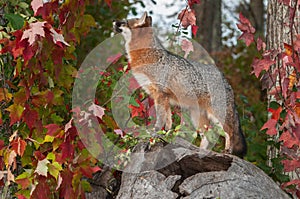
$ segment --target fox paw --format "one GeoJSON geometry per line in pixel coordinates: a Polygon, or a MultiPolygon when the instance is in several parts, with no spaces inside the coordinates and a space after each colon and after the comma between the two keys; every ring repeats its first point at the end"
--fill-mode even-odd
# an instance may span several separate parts
{"type": "Polygon", "coordinates": [[[226,149],[225,148],[224,153],[228,154],[232,154],[232,149],[228,148],[230,149],[226,149]]]}

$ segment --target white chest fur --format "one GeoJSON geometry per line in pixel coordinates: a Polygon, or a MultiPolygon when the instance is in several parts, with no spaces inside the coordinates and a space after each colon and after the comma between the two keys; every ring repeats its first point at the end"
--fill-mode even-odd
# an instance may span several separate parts
{"type": "Polygon", "coordinates": [[[135,78],[141,87],[149,94],[148,86],[151,84],[151,80],[146,75],[142,73],[133,72],[133,74],[135,78]]]}

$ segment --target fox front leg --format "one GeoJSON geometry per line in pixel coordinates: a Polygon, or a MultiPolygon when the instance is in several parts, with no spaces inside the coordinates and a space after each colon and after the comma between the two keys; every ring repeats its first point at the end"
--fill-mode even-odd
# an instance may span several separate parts
{"type": "Polygon", "coordinates": [[[167,130],[171,129],[172,125],[171,115],[171,111],[168,97],[162,93],[161,93],[157,95],[157,96],[154,100],[156,112],[156,116],[155,131],[157,131],[161,130],[163,126],[165,126],[165,130],[167,130]]]}

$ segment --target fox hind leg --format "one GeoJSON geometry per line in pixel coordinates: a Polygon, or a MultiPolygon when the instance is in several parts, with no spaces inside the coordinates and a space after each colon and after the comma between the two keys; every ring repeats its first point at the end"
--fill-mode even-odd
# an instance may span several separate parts
{"type": "Polygon", "coordinates": [[[209,142],[205,135],[204,137],[204,132],[205,132],[207,127],[208,127],[210,122],[207,113],[207,111],[205,110],[199,109],[201,110],[195,109],[190,109],[190,114],[193,125],[195,128],[200,130],[200,134],[202,139],[201,141],[200,148],[205,149],[207,149],[209,146],[209,142]]]}
{"type": "Polygon", "coordinates": [[[165,130],[167,131],[171,129],[172,127],[172,115],[170,105],[167,107],[166,114],[166,119],[165,130]]]}

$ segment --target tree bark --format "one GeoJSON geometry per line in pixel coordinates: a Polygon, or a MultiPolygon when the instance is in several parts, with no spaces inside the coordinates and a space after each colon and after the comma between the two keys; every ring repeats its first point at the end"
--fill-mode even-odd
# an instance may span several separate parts
{"type": "MultiPolygon", "coordinates": [[[[297,1],[291,0],[292,4],[292,7],[296,8],[294,20],[291,24],[290,19],[292,15],[293,10],[288,6],[281,3],[277,0],[269,0],[267,10],[267,27],[266,42],[268,50],[277,50],[281,53],[284,49],[284,43],[292,45],[295,35],[300,32],[300,13],[298,7],[296,5],[297,1]]],[[[279,151],[274,147],[269,147],[268,152],[269,160],[267,165],[272,166],[271,160],[279,155],[279,151]]],[[[274,67],[273,65],[273,69],[281,67],[281,62],[276,57],[276,63],[274,67]]],[[[289,173],[292,180],[298,178],[296,174],[293,173],[289,173]]],[[[277,100],[269,96],[268,98],[269,102],[277,100]]],[[[276,85],[279,85],[279,79],[277,78],[276,85]]],[[[278,137],[273,138],[273,140],[277,141],[278,137]]]]}
{"type": "Polygon", "coordinates": [[[265,27],[265,12],[264,7],[265,7],[263,2],[265,1],[263,0],[251,0],[250,3],[251,12],[254,23],[254,27],[255,27],[257,32],[261,35],[263,35],[265,30],[264,25],[265,27]]]}
{"type": "Polygon", "coordinates": [[[156,151],[155,155],[148,155],[145,153],[143,160],[133,158],[125,170],[132,171],[137,171],[133,173],[123,172],[121,186],[117,198],[120,199],[134,198],[161,199],[184,198],[182,199],[213,198],[290,198],[278,186],[272,179],[259,169],[252,164],[232,155],[217,153],[200,149],[190,144],[183,140],[178,139],[175,144],[168,144],[168,150],[163,152],[157,148],[149,151],[156,151]],[[175,157],[175,161],[163,168],[156,170],[150,169],[157,165],[169,160],[164,159],[167,157],[175,157]]]}
{"type": "Polygon", "coordinates": [[[199,28],[197,33],[195,39],[198,42],[205,48],[207,52],[211,53],[220,51],[222,46],[221,39],[221,0],[202,0],[200,4],[194,4],[194,8],[196,16],[196,21],[197,25],[199,28]]]}

